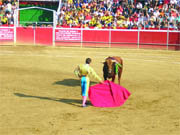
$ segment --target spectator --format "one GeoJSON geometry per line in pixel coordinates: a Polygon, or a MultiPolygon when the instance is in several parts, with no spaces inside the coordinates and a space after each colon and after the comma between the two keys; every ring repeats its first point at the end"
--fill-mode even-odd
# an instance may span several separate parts
{"type": "Polygon", "coordinates": [[[9,12],[7,12],[6,17],[7,17],[8,25],[12,24],[13,22],[12,21],[13,19],[11,18],[13,18],[11,13],[9,12]]]}
{"type": "Polygon", "coordinates": [[[8,13],[8,12],[11,13],[12,11],[12,4],[9,2],[8,2],[5,8],[5,12],[8,13]]]}
{"type": "Polygon", "coordinates": [[[2,16],[1,21],[2,25],[8,24],[8,19],[4,14],[3,17],[2,16]]]}

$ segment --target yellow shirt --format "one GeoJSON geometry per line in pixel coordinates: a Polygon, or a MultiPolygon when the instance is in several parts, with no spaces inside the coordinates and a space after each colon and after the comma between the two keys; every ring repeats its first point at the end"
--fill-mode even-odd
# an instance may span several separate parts
{"type": "Polygon", "coordinates": [[[85,10],[89,13],[90,12],[90,8],[86,8],[85,10]]]}
{"type": "Polygon", "coordinates": [[[93,17],[90,22],[91,25],[95,25],[96,23],[96,19],[93,17]]]}
{"type": "Polygon", "coordinates": [[[120,27],[123,23],[123,20],[118,20],[117,23],[120,27]]]}
{"type": "Polygon", "coordinates": [[[68,0],[68,4],[73,4],[73,0],[68,0]]]}
{"type": "Polygon", "coordinates": [[[70,16],[68,14],[66,15],[65,16],[65,20],[69,20],[70,16]]]}
{"type": "Polygon", "coordinates": [[[103,28],[101,27],[103,26],[99,23],[97,23],[96,27],[99,29],[103,28]]]}
{"type": "Polygon", "coordinates": [[[90,64],[81,64],[74,70],[74,74],[79,77],[85,76],[89,77],[87,76],[92,76],[93,77],[99,81],[101,82],[102,80],[96,73],[93,68],[88,65],[90,64]]]}
{"type": "Polygon", "coordinates": [[[7,23],[8,20],[7,17],[3,17],[5,18],[1,18],[1,22],[6,23],[7,23]]]}
{"type": "Polygon", "coordinates": [[[74,18],[76,19],[74,20],[77,25],[79,23],[78,18],[74,18]]]}
{"type": "Polygon", "coordinates": [[[104,17],[103,15],[101,18],[102,21],[105,21],[106,19],[105,15],[104,17]]]}
{"type": "Polygon", "coordinates": [[[71,20],[70,18],[68,21],[67,19],[67,24],[72,24],[73,22],[72,18],[71,20]]]}

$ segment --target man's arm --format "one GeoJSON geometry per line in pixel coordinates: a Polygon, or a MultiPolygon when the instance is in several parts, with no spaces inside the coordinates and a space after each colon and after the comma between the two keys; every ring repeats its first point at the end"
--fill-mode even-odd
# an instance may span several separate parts
{"type": "Polygon", "coordinates": [[[90,76],[92,76],[96,79],[101,83],[102,83],[102,79],[98,76],[92,67],[90,67],[89,71],[90,69],[90,76]]]}
{"type": "Polygon", "coordinates": [[[77,66],[74,71],[75,76],[80,78],[81,77],[80,74],[80,70],[79,66],[77,66]]]}

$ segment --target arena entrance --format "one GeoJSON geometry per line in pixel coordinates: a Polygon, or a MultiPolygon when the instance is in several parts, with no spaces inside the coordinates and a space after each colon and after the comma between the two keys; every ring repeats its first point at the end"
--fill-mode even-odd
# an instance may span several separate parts
{"type": "Polygon", "coordinates": [[[16,30],[16,37],[15,41],[16,43],[21,45],[28,44],[33,45],[31,44],[38,45],[52,45],[54,42],[54,36],[48,36],[50,35],[54,35],[55,31],[56,23],[56,12],[55,10],[39,7],[28,7],[26,8],[21,8],[16,10],[15,25],[17,29],[16,30]],[[47,14],[48,16],[45,17],[43,16],[47,14]]]}

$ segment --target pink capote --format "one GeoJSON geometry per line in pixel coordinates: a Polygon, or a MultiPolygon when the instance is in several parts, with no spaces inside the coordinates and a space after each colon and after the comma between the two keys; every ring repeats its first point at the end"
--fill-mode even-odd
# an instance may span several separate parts
{"type": "Polygon", "coordinates": [[[89,98],[93,106],[98,107],[117,107],[123,105],[128,98],[131,94],[126,88],[124,88],[121,86],[110,81],[107,80],[102,83],[104,84],[98,84],[91,86],[90,85],[89,92],[89,98]]]}

